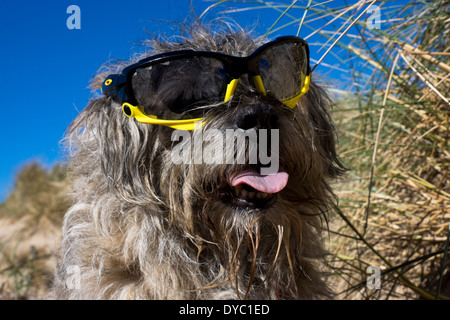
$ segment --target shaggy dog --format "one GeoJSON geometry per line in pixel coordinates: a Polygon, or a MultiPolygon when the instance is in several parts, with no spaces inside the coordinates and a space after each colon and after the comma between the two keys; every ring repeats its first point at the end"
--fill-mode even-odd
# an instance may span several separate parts
{"type": "MultiPolygon", "coordinates": [[[[251,165],[247,153],[244,163],[209,163],[205,161],[174,162],[173,151],[181,146],[189,146],[188,139],[174,138],[174,129],[167,126],[136,121],[122,104],[117,92],[92,99],[68,129],[67,142],[71,152],[69,165],[74,181],[73,205],[65,216],[61,254],[56,272],[55,296],[62,299],[319,299],[331,296],[320,263],[324,255],[322,236],[327,213],[337,204],[327,180],[339,174],[342,168],[335,151],[335,130],[328,111],[331,103],[324,90],[311,81],[308,92],[289,108],[270,92],[262,93],[247,74],[242,74],[231,98],[226,101],[211,101],[217,90],[214,80],[202,77],[201,65],[191,66],[183,73],[180,68],[167,69],[164,63],[142,72],[137,70],[132,79],[135,98],[145,112],[163,119],[181,119],[185,113],[192,113],[188,118],[202,117],[206,122],[188,134],[214,129],[223,133],[230,129],[246,132],[267,129],[277,138],[276,146],[269,143],[268,150],[276,151],[279,171],[267,176],[259,175],[256,171],[264,167],[260,158],[251,165]],[[195,104],[195,108],[182,109],[195,104]]],[[[196,24],[178,41],[151,40],[148,44],[153,48],[138,58],[182,50],[217,52],[240,57],[247,57],[264,43],[239,30],[214,31],[196,24]]],[[[270,52],[275,62],[270,73],[264,76],[265,86],[276,83],[278,92],[292,85],[286,75],[293,72],[289,67],[289,55],[281,52],[270,52]]],[[[109,74],[120,71],[130,63],[116,63],[95,78],[103,83],[109,74]]],[[[220,145],[218,141],[204,139],[202,143],[220,145]]],[[[193,160],[194,154],[185,153],[183,159],[193,160]]],[[[249,142],[239,145],[248,151],[249,142]]],[[[261,66],[267,61],[261,58],[261,66]]]]}

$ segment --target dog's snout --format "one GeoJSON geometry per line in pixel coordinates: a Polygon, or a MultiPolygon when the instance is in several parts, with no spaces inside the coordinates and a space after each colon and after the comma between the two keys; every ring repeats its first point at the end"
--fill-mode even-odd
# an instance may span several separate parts
{"type": "Polygon", "coordinates": [[[277,128],[277,116],[272,112],[272,108],[267,105],[252,105],[240,110],[235,119],[235,124],[237,128],[244,130],[257,129],[270,129],[277,128]]]}

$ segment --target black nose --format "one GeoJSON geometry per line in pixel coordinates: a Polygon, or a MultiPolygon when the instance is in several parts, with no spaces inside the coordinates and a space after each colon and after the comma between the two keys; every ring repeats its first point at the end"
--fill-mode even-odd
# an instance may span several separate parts
{"type": "Polygon", "coordinates": [[[254,130],[263,129],[273,129],[277,128],[277,116],[273,113],[271,105],[262,104],[260,105],[253,105],[243,108],[238,113],[235,118],[235,123],[236,127],[245,130],[256,129],[254,130]]]}

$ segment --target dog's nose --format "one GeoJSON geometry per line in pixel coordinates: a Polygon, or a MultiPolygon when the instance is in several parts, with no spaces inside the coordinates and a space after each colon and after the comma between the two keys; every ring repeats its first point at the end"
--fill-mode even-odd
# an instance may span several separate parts
{"type": "Polygon", "coordinates": [[[272,112],[272,108],[268,105],[261,104],[263,105],[252,105],[242,109],[236,116],[235,121],[236,127],[245,130],[256,129],[254,130],[263,129],[272,129],[277,128],[277,116],[272,112]]]}

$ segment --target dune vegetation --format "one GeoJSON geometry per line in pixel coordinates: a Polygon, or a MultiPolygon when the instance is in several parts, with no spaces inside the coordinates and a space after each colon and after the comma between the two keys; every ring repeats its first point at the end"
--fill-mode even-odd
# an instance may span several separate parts
{"type": "MultiPolygon", "coordinates": [[[[375,11],[367,11],[345,35],[345,30],[372,1],[361,1],[343,6],[333,6],[333,2],[295,1],[289,4],[261,1],[228,1],[227,6],[239,5],[247,10],[267,9],[274,11],[274,26],[268,30],[268,35],[281,33],[289,26],[302,24],[302,34],[313,34],[322,37],[311,46],[314,57],[320,56],[342,35],[329,54],[335,57],[333,65],[325,59],[320,70],[334,95],[336,105],[331,114],[338,127],[339,154],[348,171],[332,185],[340,201],[338,212],[330,213],[326,242],[328,247],[327,272],[337,299],[450,299],[450,261],[447,255],[450,231],[450,142],[450,1],[375,1],[381,16],[369,16],[375,11]],[[327,74],[342,72],[338,83],[326,78],[327,74]],[[312,23],[323,20],[321,29],[311,28],[312,23]],[[370,276],[379,271],[379,283],[370,276]]],[[[0,207],[0,299],[46,299],[49,293],[63,216],[70,204],[70,178],[61,164],[47,171],[37,163],[30,163],[17,175],[14,189],[0,207]]]]}

